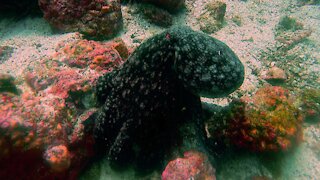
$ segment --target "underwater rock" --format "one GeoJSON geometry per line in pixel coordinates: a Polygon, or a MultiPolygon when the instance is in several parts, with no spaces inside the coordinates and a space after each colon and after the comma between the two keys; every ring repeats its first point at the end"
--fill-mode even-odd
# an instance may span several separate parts
{"type": "Polygon", "coordinates": [[[65,63],[71,67],[84,68],[89,66],[91,70],[101,71],[105,73],[113,70],[111,69],[122,64],[122,58],[125,59],[128,57],[129,53],[127,47],[121,39],[117,39],[106,43],[95,42],[97,41],[80,40],[67,44],[63,43],[59,44],[56,49],[57,53],[56,53],[54,58],[65,63]]]}
{"type": "Polygon", "coordinates": [[[209,161],[207,156],[199,152],[193,151],[189,151],[184,153],[184,157],[182,158],[178,158],[169,162],[162,174],[162,180],[181,180],[188,179],[201,180],[205,179],[206,180],[214,180],[216,179],[215,174],[215,170],[211,165],[209,161]]]}
{"type": "Polygon", "coordinates": [[[173,22],[172,15],[165,10],[159,9],[156,7],[152,5],[142,4],[144,5],[140,5],[139,11],[141,11],[144,17],[148,22],[158,25],[158,26],[167,27],[171,26],[173,22]]]}
{"type": "Polygon", "coordinates": [[[185,0],[142,0],[142,2],[145,2],[153,4],[163,8],[171,12],[176,12],[184,7],[185,3],[185,0]]]}
{"type": "Polygon", "coordinates": [[[284,50],[288,50],[292,48],[296,45],[304,40],[312,34],[313,30],[309,28],[305,28],[302,22],[297,21],[296,19],[288,16],[283,16],[280,20],[276,28],[276,33],[275,39],[281,43],[282,43],[282,45],[281,49],[284,50]]]}
{"type": "Polygon", "coordinates": [[[294,106],[294,97],[284,88],[276,86],[268,86],[261,88],[251,97],[246,96],[241,98],[240,101],[233,101],[229,107],[214,116],[207,122],[207,127],[211,140],[221,143],[227,143],[227,145],[232,145],[239,148],[247,149],[254,152],[271,152],[288,151],[302,140],[302,117],[300,112],[297,107],[294,106]]]}
{"type": "Polygon", "coordinates": [[[200,139],[204,139],[204,129],[202,120],[200,96],[211,97],[223,97],[237,89],[242,83],[244,79],[244,67],[238,58],[230,48],[220,41],[202,33],[196,32],[184,26],[176,26],[147,40],[139,46],[121,67],[99,78],[96,88],[97,100],[103,105],[96,116],[90,119],[95,122],[87,121],[87,128],[94,124],[93,131],[99,153],[105,155],[116,164],[124,164],[132,162],[142,163],[136,166],[144,166],[148,168],[155,164],[159,164],[168,147],[173,144],[177,145],[179,124],[188,120],[197,125],[200,139]]]}
{"type": "Polygon", "coordinates": [[[302,92],[299,96],[300,101],[301,105],[302,113],[304,114],[306,122],[319,122],[320,120],[320,89],[316,89],[312,88],[313,89],[308,89],[302,90],[302,92]]]}
{"type": "Polygon", "coordinates": [[[55,28],[61,31],[76,31],[80,32],[89,37],[94,38],[109,38],[113,36],[118,33],[121,29],[123,25],[122,15],[121,10],[120,0],[90,0],[86,1],[66,0],[39,0],[40,7],[44,14],[44,18],[55,28]]]}
{"type": "Polygon", "coordinates": [[[266,74],[262,74],[262,78],[270,83],[270,84],[275,85],[281,84],[285,82],[287,79],[287,78],[286,74],[284,70],[279,68],[275,66],[271,67],[273,68],[268,69],[265,73],[266,74]]]}
{"type": "Polygon", "coordinates": [[[14,50],[14,48],[9,46],[0,46],[0,64],[7,60],[8,59],[9,59],[14,50]]]}
{"type": "Polygon", "coordinates": [[[0,179],[7,177],[10,179],[17,179],[17,176],[22,177],[30,177],[30,179],[75,179],[85,164],[85,163],[92,154],[93,141],[92,137],[85,134],[82,122],[86,120],[95,110],[94,106],[95,104],[92,88],[95,81],[103,74],[122,64],[122,60],[121,56],[127,57],[128,53],[127,49],[123,42],[119,40],[105,43],[101,43],[84,40],[79,40],[69,43],[64,42],[59,44],[54,55],[45,58],[37,62],[30,67],[26,68],[24,75],[25,85],[31,87],[24,89],[20,96],[14,94],[9,92],[0,92],[0,179]],[[108,59],[109,64],[99,64],[94,68],[90,67],[95,57],[108,59]],[[81,62],[79,66],[75,66],[69,61],[76,62],[81,62]],[[3,163],[9,159],[10,163],[3,163]],[[3,168],[1,164],[7,164],[3,168]],[[15,164],[20,164],[17,168],[15,164]],[[28,168],[30,165],[33,169],[28,168]]]}
{"type": "Polygon", "coordinates": [[[277,31],[293,31],[302,30],[303,28],[303,23],[299,22],[294,18],[289,16],[283,16],[280,20],[276,28],[277,31]]]}
{"type": "Polygon", "coordinates": [[[205,6],[204,14],[203,12],[198,19],[200,26],[200,28],[202,31],[210,34],[215,32],[222,28],[223,23],[226,10],[226,5],[224,2],[218,1],[213,1],[209,3],[205,6]]]}
{"type": "Polygon", "coordinates": [[[15,82],[15,78],[8,74],[1,74],[0,72],[0,93],[3,92],[9,92],[17,94],[18,92],[18,90],[16,86],[14,80],[15,82]]]}

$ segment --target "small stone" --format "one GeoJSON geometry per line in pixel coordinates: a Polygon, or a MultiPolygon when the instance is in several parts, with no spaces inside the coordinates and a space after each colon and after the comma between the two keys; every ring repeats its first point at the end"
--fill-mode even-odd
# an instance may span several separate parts
{"type": "Polygon", "coordinates": [[[80,32],[90,38],[102,39],[106,38],[110,38],[117,34],[122,28],[123,23],[120,0],[94,0],[78,1],[56,0],[39,0],[39,5],[41,10],[43,11],[44,17],[50,24],[53,27],[58,30],[66,32],[80,32]]]}
{"type": "Polygon", "coordinates": [[[149,22],[158,25],[158,26],[167,27],[171,26],[173,22],[172,15],[165,10],[160,9],[152,5],[150,5],[144,4],[146,5],[141,5],[140,10],[143,14],[143,17],[149,22]]]}
{"type": "Polygon", "coordinates": [[[268,82],[273,85],[276,85],[284,83],[287,79],[287,76],[284,70],[279,68],[275,66],[271,68],[265,72],[266,73],[262,75],[262,78],[268,82]]]}
{"type": "MultiPolygon", "coordinates": [[[[269,85],[261,88],[252,96],[244,96],[239,99],[241,100],[235,100],[218,112],[213,114],[211,118],[207,121],[208,131],[211,136],[209,140],[212,144],[218,142],[218,147],[225,146],[233,146],[240,149],[245,149],[254,152],[270,152],[274,153],[281,152],[287,152],[301,143],[303,134],[302,128],[303,118],[301,112],[295,105],[297,103],[296,98],[291,92],[286,89],[279,86],[273,86],[269,85]]],[[[214,145],[212,148],[216,148],[214,145]]]]}
{"type": "Polygon", "coordinates": [[[163,8],[171,12],[176,12],[184,7],[185,3],[185,0],[142,0],[143,2],[147,2],[158,6],[163,8]]]}
{"type": "Polygon", "coordinates": [[[8,74],[0,74],[0,93],[3,92],[9,92],[17,94],[18,93],[18,89],[16,87],[15,82],[14,84],[15,78],[8,74]]]}

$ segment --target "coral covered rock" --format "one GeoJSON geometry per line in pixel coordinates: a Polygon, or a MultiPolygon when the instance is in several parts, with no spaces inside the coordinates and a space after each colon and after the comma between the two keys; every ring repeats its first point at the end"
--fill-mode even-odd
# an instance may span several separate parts
{"type": "Polygon", "coordinates": [[[119,66],[122,62],[122,58],[126,59],[128,56],[128,50],[121,39],[117,39],[117,41],[110,43],[111,42],[105,43],[99,43],[94,41],[82,40],[77,41],[73,43],[65,44],[59,44],[57,48],[57,53],[53,56],[57,56],[53,59],[57,59],[67,64],[71,67],[76,67],[80,68],[89,67],[94,70],[100,71],[104,71],[104,73],[107,71],[111,71],[115,66],[119,66]]]}
{"type": "Polygon", "coordinates": [[[18,88],[17,90],[14,80],[15,82],[15,78],[8,74],[1,74],[0,72],[0,93],[3,92],[7,92],[18,93],[18,88]]]}
{"type": "Polygon", "coordinates": [[[97,98],[103,105],[94,121],[93,133],[99,150],[113,162],[122,163],[128,163],[131,159],[148,168],[161,160],[166,150],[164,144],[168,146],[178,139],[177,133],[180,123],[189,119],[197,125],[201,138],[204,132],[201,111],[200,96],[213,97],[225,96],[237,89],[242,84],[244,77],[244,67],[238,58],[230,48],[220,41],[211,37],[182,26],[172,28],[149,39],[139,46],[122,67],[105,75],[98,80],[96,91],[97,98]]]}
{"type": "Polygon", "coordinates": [[[320,120],[320,89],[304,89],[300,95],[300,98],[302,111],[307,121],[312,122],[319,122],[320,120]]]}
{"type": "Polygon", "coordinates": [[[40,7],[44,14],[44,18],[55,28],[62,31],[78,31],[82,33],[91,37],[102,38],[108,38],[113,36],[118,33],[121,28],[123,24],[122,19],[120,0],[90,0],[86,1],[68,0],[39,0],[40,7]]]}
{"type": "Polygon", "coordinates": [[[184,180],[188,179],[201,180],[215,180],[215,170],[211,165],[206,156],[199,152],[189,151],[184,153],[184,157],[182,158],[178,158],[169,162],[162,174],[162,180],[184,180]]]}
{"type": "Polygon", "coordinates": [[[83,40],[79,40],[71,43],[62,43],[57,47],[57,51],[54,55],[41,60],[37,62],[30,68],[25,71],[25,80],[24,85],[27,85],[21,95],[19,96],[9,92],[0,92],[0,179],[5,177],[11,179],[24,176],[34,179],[75,179],[81,169],[85,164],[86,160],[92,155],[92,145],[93,143],[91,135],[86,135],[82,123],[95,111],[92,87],[97,78],[103,74],[109,72],[114,68],[122,64],[122,59],[119,55],[127,56],[126,48],[121,41],[103,43],[99,43],[83,40]],[[103,58],[110,63],[106,64],[98,64],[94,69],[90,65],[97,56],[103,58]],[[75,66],[69,61],[76,62],[80,61],[81,66],[75,66]],[[2,168],[2,164],[7,165],[2,168]]]}
{"type": "Polygon", "coordinates": [[[260,89],[251,97],[244,97],[239,101],[233,102],[224,112],[219,115],[213,116],[211,120],[207,123],[207,128],[212,139],[223,139],[223,142],[229,144],[233,145],[239,148],[244,148],[256,152],[272,152],[287,151],[302,140],[302,117],[298,109],[294,105],[294,100],[289,91],[281,87],[273,86],[267,86],[260,89]]]}

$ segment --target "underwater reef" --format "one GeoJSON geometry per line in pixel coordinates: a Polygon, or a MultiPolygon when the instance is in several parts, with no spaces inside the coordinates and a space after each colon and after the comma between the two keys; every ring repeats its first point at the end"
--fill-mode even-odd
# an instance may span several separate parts
{"type": "Polygon", "coordinates": [[[16,179],[19,177],[27,177],[31,179],[75,179],[93,153],[93,142],[92,137],[84,135],[83,128],[81,122],[87,119],[95,110],[92,96],[94,83],[98,77],[123,63],[129,52],[124,44],[120,39],[104,43],[79,39],[72,42],[63,42],[59,43],[54,54],[36,62],[32,67],[26,69],[24,73],[24,77],[15,78],[7,74],[0,74],[0,170],[0,179],[16,179]],[[25,84],[25,89],[19,89],[19,84],[25,84]]]}
{"type": "Polygon", "coordinates": [[[66,32],[80,32],[90,37],[95,38],[109,38],[113,36],[118,33],[121,29],[123,25],[120,0],[102,0],[104,1],[96,0],[82,1],[70,0],[72,1],[64,0],[39,0],[39,5],[44,14],[44,17],[55,29],[66,32]]]}
{"type": "Polygon", "coordinates": [[[294,97],[288,90],[279,86],[266,86],[259,89],[252,97],[244,96],[240,100],[236,100],[222,110],[211,117],[206,124],[208,130],[210,135],[210,139],[218,144],[222,143],[222,145],[232,146],[238,148],[248,150],[252,152],[285,152],[290,150],[302,141],[302,130],[303,116],[296,105],[294,97]]]}
{"type": "Polygon", "coordinates": [[[98,153],[107,156],[112,164],[121,166],[132,163],[138,168],[144,169],[159,165],[170,145],[178,145],[179,133],[179,126],[185,122],[192,122],[197,129],[200,142],[205,139],[200,96],[215,98],[226,96],[238,88],[244,80],[244,67],[233,51],[224,43],[203,33],[196,32],[185,26],[175,26],[147,40],[136,49],[121,67],[99,78],[96,87],[96,97],[102,106],[98,112],[84,123],[87,129],[93,128],[93,133],[98,153]]]}

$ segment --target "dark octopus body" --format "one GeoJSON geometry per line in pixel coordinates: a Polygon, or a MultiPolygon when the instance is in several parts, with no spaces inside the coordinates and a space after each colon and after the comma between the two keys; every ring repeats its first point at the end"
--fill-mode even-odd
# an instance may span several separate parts
{"type": "Polygon", "coordinates": [[[199,130],[200,136],[204,136],[201,107],[200,96],[209,97],[220,97],[225,96],[237,89],[242,84],[244,77],[244,67],[232,50],[222,42],[202,33],[196,32],[186,27],[177,26],[167,30],[149,39],[139,46],[122,67],[100,78],[96,87],[96,95],[99,102],[103,105],[99,111],[93,127],[94,138],[100,152],[106,152],[109,159],[115,162],[129,162],[134,161],[147,166],[158,161],[164,157],[166,146],[177,144],[178,130],[180,124],[188,120],[195,123],[199,130]]]}

